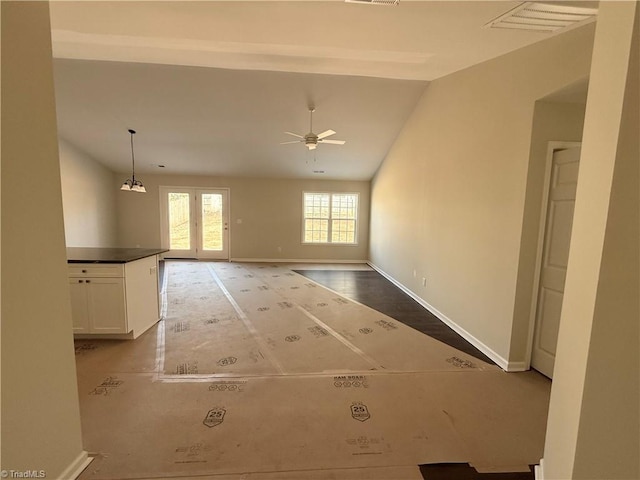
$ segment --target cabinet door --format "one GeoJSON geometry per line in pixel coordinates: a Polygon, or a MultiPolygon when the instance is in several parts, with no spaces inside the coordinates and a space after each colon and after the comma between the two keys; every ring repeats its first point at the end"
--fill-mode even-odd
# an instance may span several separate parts
{"type": "Polygon", "coordinates": [[[70,278],[69,283],[70,291],[73,329],[74,333],[89,333],[89,316],[87,292],[86,285],[83,280],[75,278],[70,278]]]}
{"type": "Polygon", "coordinates": [[[88,293],[88,298],[90,322],[90,333],[128,333],[125,304],[124,278],[92,278],[85,280],[88,293]]]}

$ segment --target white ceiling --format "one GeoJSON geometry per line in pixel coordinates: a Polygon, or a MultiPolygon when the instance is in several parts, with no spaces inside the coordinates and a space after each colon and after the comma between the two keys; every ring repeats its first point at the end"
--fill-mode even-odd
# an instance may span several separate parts
{"type": "Polygon", "coordinates": [[[130,167],[129,127],[136,130],[136,171],[143,172],[242,176],[315,177],[314,170],[324,170],[323,178],[368,180],[373,176],[429,81],[545,39],[553,34],[528,31],[483,28],[489,21],[522,3],[507,1],[403,1],[397,6],[362,5],[337,1],[239,1],[151,2],[111,1],[51,2],[51,18],[58,117],[60,135],[115,171],[126,172],[130,167]],[[315,104],[314,131],[335,130],[333,138],[346,140],[346,145],[319,145],[314,155],[301,144],[282,145],[278,143],[294,139],[282,132],[309,132],[308,104],[315,104]]]}

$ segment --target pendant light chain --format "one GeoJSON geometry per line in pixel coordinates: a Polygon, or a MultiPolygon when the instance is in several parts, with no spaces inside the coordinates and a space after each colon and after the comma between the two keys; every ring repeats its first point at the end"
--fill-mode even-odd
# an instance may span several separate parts
{"type": "Polygon", "coordinates": [[[132,178],[134,185],[135,183],[135,164],[134,147],[134,143],[133,139],[136,132],[133,130],[129,130],[130,136],[131,151],[132,157],[132,178]]]}

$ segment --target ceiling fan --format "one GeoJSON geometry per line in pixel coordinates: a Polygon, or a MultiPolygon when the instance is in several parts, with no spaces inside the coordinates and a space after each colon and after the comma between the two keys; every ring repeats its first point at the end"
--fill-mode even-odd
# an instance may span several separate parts
{"type": "Polygon", "coordinates": [[[285,133],[300,138],[300,140],[285,142],[280,142],[283,144],[304,143],[306,147],[310,150],[316,149],[319,143],[342,145],[345,144],[345,140],[330,140],[326,138],[337,133],[330,129],[318,134],[313,133],[312,120],[313,113],[316,109],[313,107],[309,107],[310,117],[310,131],[305,136],[289,132],[283,132],[285,133]]]}

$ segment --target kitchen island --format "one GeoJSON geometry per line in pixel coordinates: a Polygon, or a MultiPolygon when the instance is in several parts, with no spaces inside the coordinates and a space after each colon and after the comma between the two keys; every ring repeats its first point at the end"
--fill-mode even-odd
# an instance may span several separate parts
{"type": "Polygon", "coordinates": [[[160,318],[158,266],[158,256],[168,250],[164,249],[134,248],[97,248],[67,247],[68,274],[71,297],[73,328],[75,338],[90,338],[98,336],[102,338],[134,339],[155,324],[160,318]]]}

